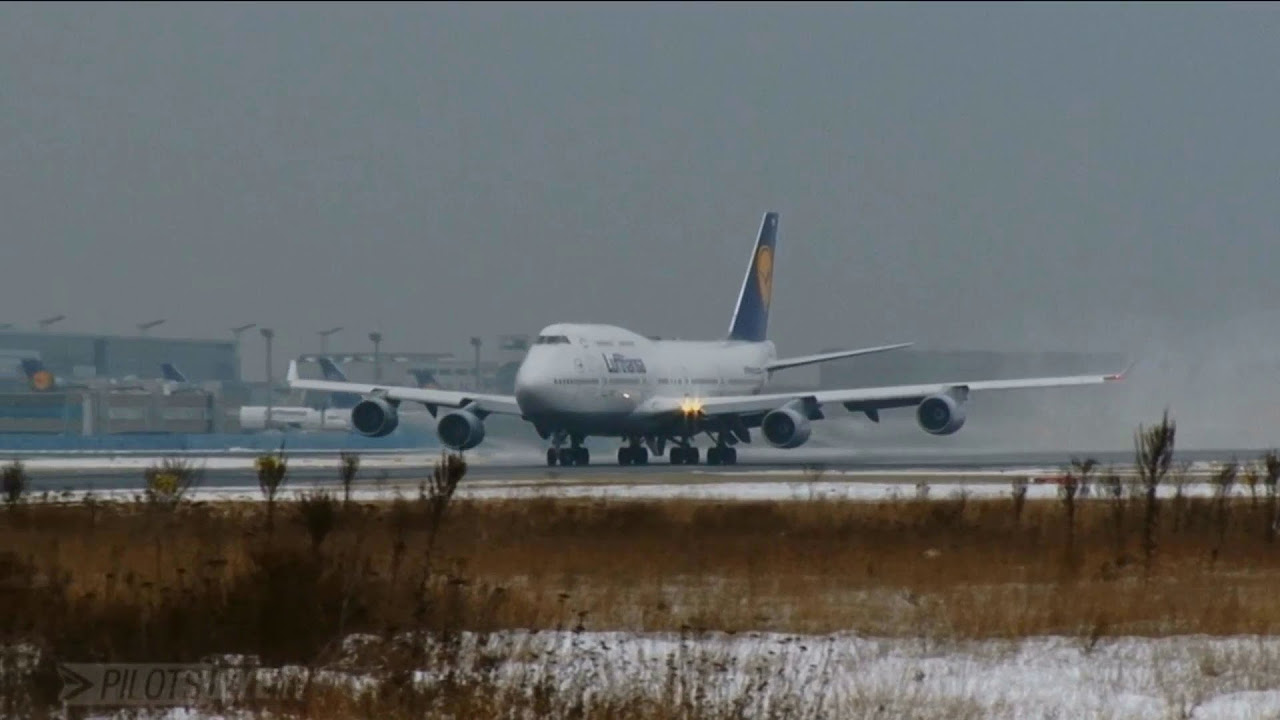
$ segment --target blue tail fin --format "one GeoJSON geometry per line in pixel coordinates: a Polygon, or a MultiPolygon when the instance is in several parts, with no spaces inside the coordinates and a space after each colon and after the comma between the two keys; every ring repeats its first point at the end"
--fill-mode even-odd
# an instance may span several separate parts
{"type": "Polygon", "coordinates": [[[25,358],[21,360],[21,365],[33,389],[39,391],[52,390],[56,384],[56,379],[51,372],[47,370],[41,360],[37,358],[25,358]]]}
{"type": "MultiPolygon", "coordinates": [[[[329,357],[318,357],[317,361],[321,368],[323,375],[326,380],[337,382],[347,382],[348,378],[329,357]]],[[[362,399],[359,394],[338,392],[332,394],[330,398],[330,407],[344,409],[353,407],[362,399]]]]}
{"type": "Polygon", "coordinates": [[[757,240],[740,292],[731,323],[728,339],[755,342],[761,342],[766,339],[773,278],[774,257],[779,216],[777,212],[766,212],[762,221],[757,240]]]}
{"type": "Polygon", "coordinates": [[[166,362],[161,364],[162,374],[165,380],[184,384],[188,382],[186,376],[182,373],[171,363],[166,362]]]}
{"type": "Polygon", "coordinates": [[[414,377],[418,383],[420,388],[430,388],[437,389],[440,387],[433,374],[430,370],[424,369],[414,369],[409,371],[414,377]]]}
{"type": "Polygon", "coordinates": [[[331,381],[344,382],[348,380],[345,375],[329,357],[318,357],[317,361],[321,368],[325,379],[331,381]]]}

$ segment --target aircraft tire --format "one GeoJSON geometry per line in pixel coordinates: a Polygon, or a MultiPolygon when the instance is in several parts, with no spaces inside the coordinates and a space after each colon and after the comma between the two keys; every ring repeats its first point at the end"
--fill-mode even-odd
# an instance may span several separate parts
{"type": "Polygon", "coordinates": [[[631,447],[624,446],[619,448],[618,453],[618,465],[625,466],[635,464],[635,458],[631,447]]]}
{"type": "Polygon", "coordinates": [[[649,454],[647,449],[643,447],[636,447],[633,458],[635,465],[648,465],[649,454]]]}
{"type": "Polygon", "coordinates": [[[548,448],[546,456],[547,464],[550,468],[556,466],[558,461],[558,453],[556,448],[548,448]]]}

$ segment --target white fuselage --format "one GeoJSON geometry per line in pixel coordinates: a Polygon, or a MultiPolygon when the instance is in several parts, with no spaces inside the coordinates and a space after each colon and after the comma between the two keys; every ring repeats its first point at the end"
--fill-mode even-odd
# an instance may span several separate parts
{"type": "Polygon", "coordinates": [[[268,408],[264,406],[243,406],[239,409],[238,418],[240,427],[245,430],[263,430],[268,428],[335,431],[351,431],[350,411],[345,409],[331,409],[321,410],[309,407],[291,406],[275,406],[270,409],[270,420],[268,424],[268,408]]]}
{"type": "Polygon", "coordinates": [[[518,370],[515,382],[515,397],[525,418],[550,429],[617,435],[642,434],[652,429],[645,403],[655,397],[689,398],[691,402],[716,396],[757,394],[768,382],[767,364],[777,358],[773,342],[654,340],[617,326],[599,325],[557,324],[543,329],[518,370]]]}

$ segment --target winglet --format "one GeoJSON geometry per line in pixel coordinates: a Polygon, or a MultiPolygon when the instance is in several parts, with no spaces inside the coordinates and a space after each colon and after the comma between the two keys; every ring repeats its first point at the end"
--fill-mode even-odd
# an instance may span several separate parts
{"type": "Polygon", "coordinates": [[[297,360],[290,360],[290,362],[286,378],[287,383],[291,385],[299,379],[297,364],[297,360]]]}
{"type": "Polygon", "coordinates": [[[1121,371],[1118,373],[1104,376],[1104,380],[1109,381],[1118,381],[1123,380],[1128,373],[1133,368],[1137,361],[1133,360],[1121,371]]]}

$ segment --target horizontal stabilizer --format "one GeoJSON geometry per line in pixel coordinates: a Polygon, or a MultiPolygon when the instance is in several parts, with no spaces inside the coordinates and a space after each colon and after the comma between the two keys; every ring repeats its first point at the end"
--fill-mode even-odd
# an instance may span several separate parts
{"type": "Polygon", "coordinates": [[[779,359],[766,365],[767,370],[772,371],[824,362],[846,358],[883,352],[909,347],[914,343],[902,343],[891,345],[873,347],[853,350],[839,351],[779,359]]]}

